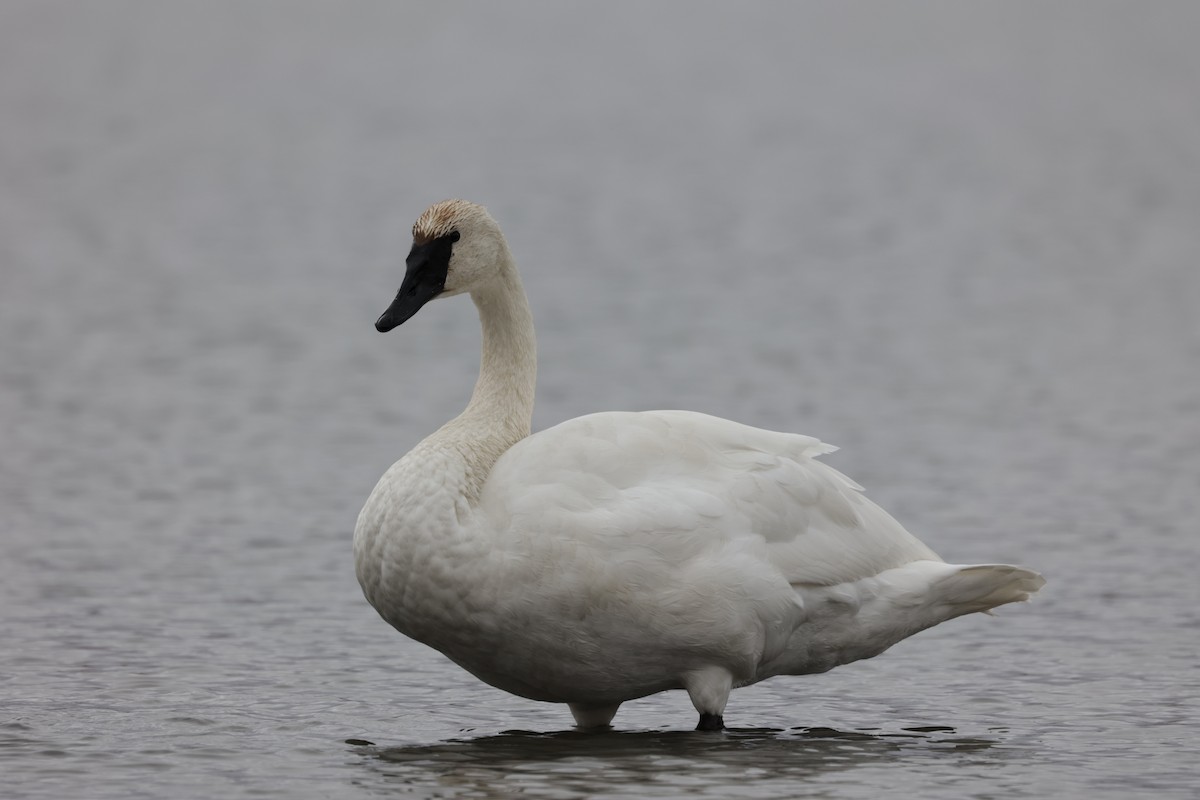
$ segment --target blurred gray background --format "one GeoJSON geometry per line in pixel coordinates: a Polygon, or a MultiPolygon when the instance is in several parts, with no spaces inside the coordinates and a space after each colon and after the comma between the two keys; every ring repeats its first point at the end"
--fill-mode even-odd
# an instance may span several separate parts
{"type": "Polygon", "coordinates": [[[1194,763],[1181,749],[1197,737],[1200,466],[1200,7],[1193,3],[602,3],[2,2],[0,21],[0,760],[8,797],[529,796],[997,797],[1195,797],[1194,763]],[[502,695],[389,629],[362,600],[352,570],[349,539],[359,507],[387,465],[465,405],[478,365],[478,329],[470,302],[438,303],[386,338],[371,326],[400,283],[412,220],[432,201],[458,196],[486,204],[505,229],[530,295],[541,339],[537,428],[595,410],[680,407],[818,436],[845,448],[829,459],[950,561],[1017,561],[1044,571],[1050,582],[1034,604],[952,622],[829,675],[773,681],[734,693],[725,738],[695,738],[686,696],[666,695],[626,705],[607,737],[574,736],[565,710],[502,695]]]}

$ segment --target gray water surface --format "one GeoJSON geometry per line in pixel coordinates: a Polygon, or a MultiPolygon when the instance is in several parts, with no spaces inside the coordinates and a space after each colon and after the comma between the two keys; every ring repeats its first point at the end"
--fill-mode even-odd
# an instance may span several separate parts
{"type": "Polygon", "coordinates": [[[4,798],[413,797],[1195,797],[1200,679],[1200,223],[1200,6],[1193,4],[574,4],[68,3],[7,1],[0,5],[0,786],[4,798]],[[607,735],[574,733],[566,709],[505,696],[388,628],[363,601],[351,568],[350,535],[360,505],[385,467],[465,404],[477,368],[478,328],[468,301],[437,303],[385,338],[371,327],[399,284],[411,221],[430,202],[455,195],[485,203],[505,228],[530,294],[541,337],[537,428],[594,410],[678,407],[819,436],[844,448],[828,458],[948,560],[1024,562],[1050,580],[1034,604],[955,620],[829,675],[775,680],[734,692],[726,735],[697,735],[688,698],[676,692],[625,704],[607,735]]]}

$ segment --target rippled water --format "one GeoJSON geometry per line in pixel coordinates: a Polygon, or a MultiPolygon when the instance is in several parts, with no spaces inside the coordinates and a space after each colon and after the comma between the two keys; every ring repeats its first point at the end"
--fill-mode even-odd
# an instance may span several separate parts
{"type": "Polygon", "coordinates": [[[1200,53],[1192,42],[1200,13],[1190,4],[789,5],[69,4],[12,1],[0,5],[0,767],[4,797],[584,797],[1135,797],[1194,797],[1200,645],[1200,323],[1200,53]],[[726,735],[697,735],[688,699],[677,692],[627,704],[606,735],[571,732],[567,710],[502,695],[386,627],[360,597],[349,558],[357,508],[387,465],[464,403],[477,367],[478,333],[469,302],[437,304],[388,338],[371,328],[399,281],[409,224],[427,203],[459,195],[490,205],[520,260],[542,336],[538,428],[594,409],[684,407],[820,436],[845,448],[829,458],[948,559],[1022,561],[1050,579],[1035,604],[951,622],[828,675],[774,680],[733,694],[726,735]]]}

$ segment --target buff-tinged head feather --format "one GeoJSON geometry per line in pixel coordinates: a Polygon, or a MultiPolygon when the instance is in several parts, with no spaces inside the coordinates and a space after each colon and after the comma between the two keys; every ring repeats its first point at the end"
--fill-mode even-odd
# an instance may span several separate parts
{"type": "Polygon", "coordinates": [[[436,203],[427,208],[414,223],[412,231],[415,244],[421,245],[446,235],[460,227],[463,223],[481,217],[490,218],[486,210],[481,205],[458,199],[451,199],[436,203]]]}

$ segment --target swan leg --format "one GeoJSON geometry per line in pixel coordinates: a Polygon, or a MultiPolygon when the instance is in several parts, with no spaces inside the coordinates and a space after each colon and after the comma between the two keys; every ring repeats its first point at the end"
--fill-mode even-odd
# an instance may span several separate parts
{"type": "Polygon", "coordinates": [[[597,705],[574,703],[569,703],[569,708],[576,722],[577,727],[583,729],[592,729],[608,727],[619,707],[620,703],[609,705],[597,705]]]}
{"type": "Polygon", "coordinates": [[[723,712],[732,689],[733,677],[729,671],[721,667],[711,666],[690,672],[683,681],[690,698],[700,717],[696,730],[717,731],[724,729],[723,712]]]}

